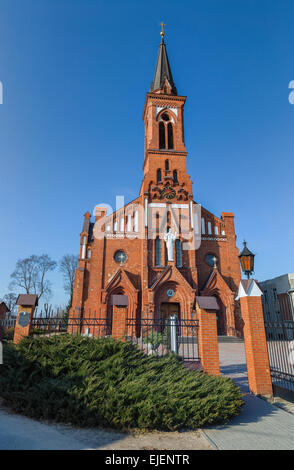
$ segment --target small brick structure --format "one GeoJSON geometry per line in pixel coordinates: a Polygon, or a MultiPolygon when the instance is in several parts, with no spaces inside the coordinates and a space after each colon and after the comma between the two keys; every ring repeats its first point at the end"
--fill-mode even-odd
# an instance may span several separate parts
{"type": "Polygon", "coordinates": [[[197,318],[199,322],[198,345],[201,362],[203,369],[203,371],[211,375],[220,375],[219,355],[217,331],[217,322],[216,313],[219,309],[216,299],[213,297],[196,297],[196,306],[197,318]]]}
{"type": "Polygon", "coordinates": [[[257,395],[269,396],[273,395],[272,385],[265,330],[261,296],[263,294],[255,280],[251,279],[249,280],[241,280],[237,299],[240,301],[242,317],[244,322],[244,338],[246,358],[249,387],[250,391],[257,395]]]}
{"type": "Polygon", "coordinates": [[[38,304],[38,296],[34,294],[19,294],[16,304],[18,305],[18,309],[16,322],[14,334],[14,343],[16,344],[24,337],[29,335],[31,327],[33,316],[35,309],[38,304]]]}

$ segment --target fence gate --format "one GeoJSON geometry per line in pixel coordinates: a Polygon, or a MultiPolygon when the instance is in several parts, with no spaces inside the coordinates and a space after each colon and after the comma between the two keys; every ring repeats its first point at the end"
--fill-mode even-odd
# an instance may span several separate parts
{"type": "Polygon", "coordinates": [[[265,326],[270,367],[272,381],[274,394],[281,395],[286,395],[294,399],[294,321],[283,320],[285,321],[273,321],[265,322],[265,326]]]}
{"type": "Polygon", "coordinates": [[[149,355],[153,354],[157,356],[163,356],[170,353],[174,353],[184,361],[193,362],[199,362],[198,339],[198,331],[199,325],[197,319],[179,318],[175,315],[168,317],[158,316],[155,318],[148,318],[144,317],[139,319],[127,318],[126,322],[128,335],[127,338],[139,347],[143,351],[149,355]]]}

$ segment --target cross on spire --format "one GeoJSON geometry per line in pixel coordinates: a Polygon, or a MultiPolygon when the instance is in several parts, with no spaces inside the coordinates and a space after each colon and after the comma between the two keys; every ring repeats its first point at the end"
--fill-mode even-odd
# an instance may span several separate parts
{"type": "Polygon", "coordinates": [[[165,34],[164,30],[164,26],[166,26],[166,23],[165,25],[162,21],[160,24],[161,28],[161,30],[160,34],[162,38],[162,40],[165,34]]]}

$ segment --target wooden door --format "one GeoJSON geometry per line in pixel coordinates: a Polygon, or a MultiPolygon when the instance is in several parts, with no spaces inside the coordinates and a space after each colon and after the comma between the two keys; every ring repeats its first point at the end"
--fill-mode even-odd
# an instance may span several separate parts
{"type": "Polygon", "coordinates": [[[161,306],[161,314],[162,320],[164,320],[169,317],[175,315],[179,318],[180,309],[178,303],[162,303],[161,306]]]}

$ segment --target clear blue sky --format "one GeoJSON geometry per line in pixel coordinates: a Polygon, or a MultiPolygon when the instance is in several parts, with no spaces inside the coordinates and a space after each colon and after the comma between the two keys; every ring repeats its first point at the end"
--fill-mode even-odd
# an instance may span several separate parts
{"type": "MultiPolygon", "coordinates": [[[[159,24],[163,19],[166,24],[166,43],[175,82],[179,93],[188,97],[185,109],[185,132],[188,155],[188,171],[194,183],[195,199],[218,216],[223,211],[234,211],[239,248],[246,237],[249,248],[256,252],[256,277],[261,280],[294,271],[293,258],[294,221],[293,216],[293,142],[294,108],[288,101],[288,84],[294,77],[294,0],[201,0],[122,1],[82,0],[0,0],[0,79],[4,88],[4,103],[0,107],[0,146],[1,166],[0,297],[8,291],[9,277],[18,259],[34,254],[46,253],[57,260],[67,253],[78,253],[83,214],[100,202],[114,203],[115,194],[124,194],[127,202],[137,196],[142,177],[144,134],[142,114],[145,97],[153,77],[159,41],[159,24]]],[[[53,304],[58,305],[66,302],[60,273],[51,276],[54,289],[53,304]]]]}

